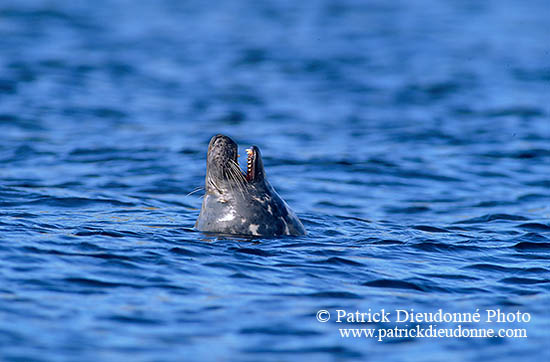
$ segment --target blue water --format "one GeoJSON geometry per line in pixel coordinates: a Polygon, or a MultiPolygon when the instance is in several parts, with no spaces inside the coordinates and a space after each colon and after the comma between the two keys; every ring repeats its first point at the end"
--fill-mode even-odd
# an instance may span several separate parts
{"type": "Polygon", "coordinates": [[[550,106],[549,26],[550,8],[546,0],[433,1],[201,1],[119,0],[74,1],[4,0],[0,4],[0,360],[5,361],[462,361],[466,360],[541,361],[550,357],[550,106]],[[206,236],[192,229],[200,207],[208,140],[217,132],[232,136],[243,147],[260,146],[270,181],[299,216],[310,233],[306,237],[247,240],[206,236]],[[505,328],[526,328],[528,338],[391,338],[380,342],[371,338],[340,338],[338,328],[394,328],[397,323],[335,323],[336,309],[365,312],[369,309],[462,312],[491,309],[530,314],[530,323],[503,323],[505,328]],[[315,313],[324,308],[333,315],[328,323],[317,322],[315,313]]]}

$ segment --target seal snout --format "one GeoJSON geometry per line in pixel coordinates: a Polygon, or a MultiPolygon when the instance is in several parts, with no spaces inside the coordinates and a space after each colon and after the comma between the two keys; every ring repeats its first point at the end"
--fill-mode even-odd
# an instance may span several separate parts
{"type": "Polygon", "coordinates": [[[217,135],[212,137],[209,145],[209,149],[210,149],[215,146],[230,147],[237,147],[237,144],[230,137],[220,134],[217,135]]]}
{"type": "Polygon", "coordinates": [[[221,161],[224,159],[228,159],[237,160],[237,144],[230,138],[224,135],[218,134],[212,138],[209,144],[208,153],[208,158],[212,160],[217,159],[221,161]]]}

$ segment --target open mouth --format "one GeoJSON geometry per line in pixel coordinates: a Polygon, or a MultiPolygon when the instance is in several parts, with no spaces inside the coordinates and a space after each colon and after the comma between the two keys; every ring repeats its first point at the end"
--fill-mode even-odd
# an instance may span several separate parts
{"type": "MultiPolygon", "coordinates": [[[[244,171],[241,168],[241,173],[246,181],[249,182],[257,181],[260,176],[262,169],[261,160],[259,150],[257,146],[252,146],[246,149],[247,157],[246,167],[244,171]]],[[[241,156],[237,155],[237,158],[241,156]]]]}
{"type": "Polygon", "coordinates": [[[256,153],[254,147],[250,147],[252,148],[246,149],[247,155],[247,165],[246,172],[245,176],[247,181],[251,181],[254,179],[255,169],[255,161],[256,153]]]}

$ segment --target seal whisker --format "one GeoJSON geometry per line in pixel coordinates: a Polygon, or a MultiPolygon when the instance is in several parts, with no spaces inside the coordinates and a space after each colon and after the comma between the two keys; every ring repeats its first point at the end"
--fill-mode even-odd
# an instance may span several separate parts
{"type": "Polygon", "coordinates": [[[247,185],[246,184],[246,179],[241,170],[240,166],[236,163],[234,165],[234,171],[240,187],[241,191],[242,195],[243,193],[243,198],[245,197],[244,194],[246,190],[247,185]]]}
{"type": "Polygon", "coordinates": [[[232,170],[235,177],[235,181],[239,182],[243,189],[245,186],[245,178],[240,167],[238,163],[232,160],[231,161],[229,164],[231,169],[232,170]]]}
{"type": "MultiPolygon", "coordinates": [[[[231,181],[232,179],[233,181],[233,176],[231,173],[231,169],[229,168],[223,170],[223,173],[226,178],[231,181]]],[[[228,185],[230,189],[231,192],[229,193],[232,195],[236,195],[235,191],[234,193],[233,182],[229,182],[228,185]]]]}
{"type": "Polygon", "coordinates": [[[223,194],[223,192],[219,186],[215,183],[213,179],[208,179],[208,184],[215,189],[221,194],[223,194]]]}
{"type": "Polygon", "coordinates": [[[187,197],[202,190],[205,190],[205,188],[201,186],[194,189],[194,190],[188,193],[185,197],[187,197]]]}
{"type": "Polygon", "coordinates": [[[244,199],[244,179],[240,170],[240,168],[232,159],[231,161],[233,162],[229,162],[229,166],[230,166],[227,170],[231,180],[235,181],[237,188],[240,192],[244,199]],[[238,172],[237,170],[236,168],[238,168],[238,172]]]}
{"type": "Polygon", "coordinates": [[[229,164],[231,168],[235,171],[239,171],[237,173],[243,180],[244,178],[244,174],[243,176],[242,171],[239,164],[235,161],[234,160],[230,160],[229,164]]]}

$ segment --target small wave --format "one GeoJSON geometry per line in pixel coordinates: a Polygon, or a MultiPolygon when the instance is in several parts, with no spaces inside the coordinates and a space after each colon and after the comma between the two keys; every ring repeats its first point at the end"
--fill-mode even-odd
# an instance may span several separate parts
{"type": "Polygon", "coordinates": [[[171,251],[169,252],[180,255],[189,256],[194,257],[202,255],[184,248],[179,247],[175,247],[168,250],[171,251]]]}
{"type": "Polygon", "coordinates": [[[119,238],[131,236],[137,237],[139,234],[129,231],[110,231],[101,229],[85,228],[85,230],[79,231],[74,232],[74,235],[79,236],[92,236],[97,235],[113,237],[119,238]]]}
{"type": "Polygon", "coordinates": [[[412,228],[417,230],[435,233],[448,233],[451,232],[445,229],[435,227],[424,225],[419,225],[417,226],[412,226],[412,228]]]}
{"type": "Polygon", "coordinates": [[[548,238],[538,233],[532,232],[528,232],[512,240],[520,242],[523,241],[541,242],[545,242],[549,240],[548,238]]]}
{"type": "Polygon", "coordinates": [[[261,249],[253,248],[230,248],[233,250],[238,253],[241,253],[246,254],[259,256],[268,257],[276,255],[276,254],[261,249]]]}
{"type": "Polygon", "coordinates": [[[245,334],[256,334],[276,336],[284,335],[295,336],[317,336],[323,333],[313,330],[297,329],[291,327],[285,326],[278,327],[276,326],[270,326],[266,327],[243,328],[238,333],[245,334]]]}
{"type": "Polygon", "coordinates": [[[127,202],[123,202],[118,200],[108,199],[94,199],[79,197],[62,197],[44,196],[31,201],[15,202],[11,202],[12,206],[31,205],[41,205],[54,207],[69,208],[79,208],[88,206],[93,205],[103,205],[108,204],[114,206],[124,206],[129,207],[136,206],[136,204],[127,202]]]}
{"type": "Polygon", "coordinates": [[[549,194],[530,193],[522,195],[516,198],[518,202],[535,201],[542,200],[546,200],[550,199],[550,194],[549,194]]]}
{"type": "Polygon", "coordinates": [[[0,125],[6,125],[18,127],[27,130],[45,130],[45,129],[39,119],[30,119],[22,117],[13,114],[9,114],[3,113],[5,114],[0,114],[0,125]]]}
{"type": "Polygon", "coordinates": [[[229,276],[230,278],[241,279],[258,279],[241,272],[236,272],[238,273],[234,273],[229,276]]]}
{"type": "Polygon", "coordinates": [[[406,207],[386,207],[385,209],[388,213],[409,214],[423,213],[431,211],[431,208],[430,208],[426,206],[410,206],[406,207]]]}
{"type": "Polygon", "coordinates": [[[516,151],[506,152],[502,152],[494,151],[481,154],[479,156],[490,158],[495,158],[526,159],[530,159],[548,157],[550,156],[550,149],[532,148],[534,149],[528,149],[516,151]]]}
{"type": "Polygon", "coordinates": [[[372,281],[363,283],[362,285],[371,287],[390,288],[403,289],[407,289],[419,291],[424,291],[424,289],[416,284],[409,282],[400,280],[386,279],[380,279],[372,281]]]}
{"type": "Polygon", "coordinates": [[[70,277],[62,279],[67,282],[89,287],[98,287],[102,288],[109,287],[124,287],[141,288],[141,286],[133,285],[135,284],[109,282],[86,278],[78,278],[70,277]]]}
{"type": "Polygon", "coordinates": [[[131,257],[126,255],[121,255],[110,253],[76,253],[61,251],[53,249],[41,249],[36,247],[30,246],[26,246],[21,249],[34,254],[64,255],[65,256],[77,256],[90,257],[104,259],[108,259],[131,260],[135,259],[131,257]]]}
{"type": "Polygon", "coordinates": [[[486,263],[481,263],[479,264],[474,264],[464,267],[464,269],[472,269],[486,271],[502,272],[515,273],[524,272],[524,269],[520,268],[510,267],[506,267],[501,265],[486,263]]]}
{"type": "Polygon", "coordinates": [[[354,293],[349,292],[337,291],[326,291],[324,292],[319,292],[315,293],[307,294],[307,296],[315,298],[319,298],[340,299],[362,299],[362,297],[354,293]]]}
{"type": "Polygon", "coordinates": [[[530,118],[531,117],[541,117],[545,115],[545,113],[543,109],[537,107],[523,106],[515,106],[511,107],[506,107],[490,110],[482,112],[488,117],[498,118],[499,117],[514,116],[530,118]]]}
{"type": "Polygon", "coordinates": [[[382,240],[377,240],[372,242],[371,244],[376,245],[400,245],[405,244],[405,242],[397,240],[389,239],[386,239],[382,240]]]}
{"type": "Polygon", "coordinates": [[[425,241],[427,242],[422,242],[412,245],[413,248],[415,248],[426,251],[435,252],[439,252],[454,251],[458,252],[471,251],[477,251],[482,249],[478,246],[470,245],[466,245],[448,244],[440,242],[425,241]]]}
{"type": "Polygon", "coordinates": [[[365,265],[364,264],[347,259],[339,257],[332,257],[327,259],[316,261],[312,263],[321,264],[344,265],[359,266],[365,265]]]}
{"type": "Polygon", "coordinates": [[[80,250],[89,251],[104,251],[108,249],[106,249],[95,244],[94,244],[87,242],[83,242],[76,244],[75,247],[80,250]]]}
{"type": "Polygon", "coordinates": [[[520,250],[550,250],[550,243],[540,242],[531,242],[523,241],[525,242],[520,242],[514,245],[513,248],[520,250]]]}
{"type": "Polygon", "coordinates": [[[505,278],[500,280],[501,282],[509,284],[520,284],[518,285],[527,284],[533,284],[550,283],[550,280],[546,280],[527,278],[515,277],[511,277],[509,278],[505,278]]]}
{"type": "Polygon", "coordinates": [[[514,203],[513,202],[505,201],[498,201],[494,200],[496,201],[482,201],[472,206],[474,207],[485,208],[489,208],[493,207],[510,205],[514,205],[514,203]]]}
{"type": "Polygon", "coordinates": [[[253,348],[246,348],[244,351],[248,353],[257,354],[259,353],[264,354],[272,354],[275,356],[287,355],[291,356],[308,355],[312,355],[311,360],[314,360],[316,356],[323,355],[329,355],[334,356],[334,359],[338,360],[348,358],[358,359],[365,358],[363,354],[342,346],[323,347],[319,346],[319,347],[286,348],[267,347],[253,348]]]}
{"type": "Polygon", "coordinates": [[[438,181],[443,182],[458,182],[465,181],[459,178],[451,176],[433,173],[422,172],[417,170],[401,170],[396,173],[395,176],[400,178],[413,179],[422,179],[438,181]]]}
{"type": "Polygon", "coordinates": [[[529,219],[522,216],[517,215],[503,214],[487,214],[482,216],[460,221],[455,222],[454,224],[466,224],[485,223],[493,221],[497,221],[501,220],[506,221],[524,221],[529,219]]]}
{"type": "Polygon", "coordinates": [[[163,322],[156,319],[143,318],[143,317],[124,316],[118,315],[119,316],[114,316],[107,318],[110,320],[117,322],[136,324],[141,325],[139,324],[150,325],[161,325],[165,324],[163,322]]]}
{"type": "Polygon", "coordinates": [[[453,274],[439,274],[429,273],[425,273],[421,275],[423,275],[432,278],[448,279],[453,280],[462,280],[467,281],[476,280],[480,280],[480,278],[465,275],[453,274]]]}
{"type": "Polygon", "coordinates": [[[533,181],[526,183],[526,184],[530,186],[546,188],[550,188],[550,179],[545,179],[547,180],[539,180],[533,181]]]}
{"type": "Polygon", "coordinates": [[[525,223],[518,226],[519,228],[532,230],[543,231],[550,231],[550,225],[537,223],[525,223]]]}

